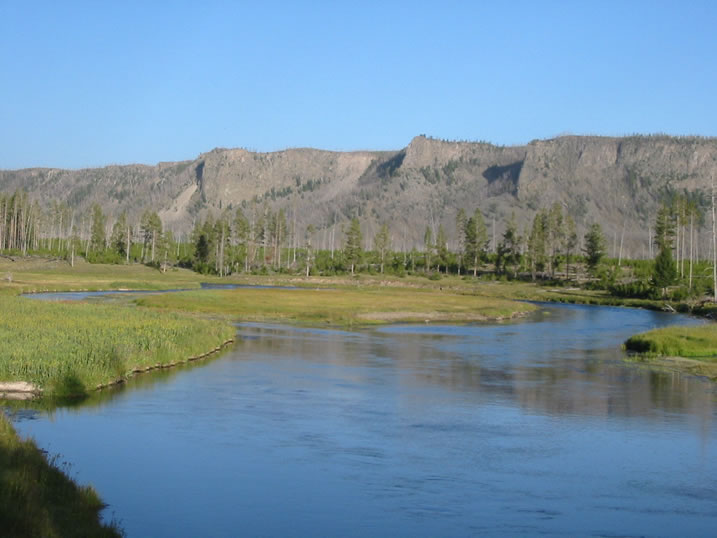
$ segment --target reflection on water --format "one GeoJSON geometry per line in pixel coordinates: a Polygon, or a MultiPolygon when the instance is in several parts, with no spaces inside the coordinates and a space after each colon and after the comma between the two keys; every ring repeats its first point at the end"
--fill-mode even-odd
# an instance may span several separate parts
{"type": "Polygon", "coordinates": [[[619,345],[630,334],[670,323],[694,323],[688,318],[628,309],[552,306],[521,323],[451,326],[407,325],[353,332],[257,324],[241,325],[238,345],[222,357],[191,368],[140,377],[91,406],[35,415],[36,420],[20,420],[17,427],[72,463],[80,480],[94,483],[131,536],[339,535],[343,536],[592,535],[709,536],[717,522],[717,455],[714,388],[702,379],[625,364],[619,345]]]}

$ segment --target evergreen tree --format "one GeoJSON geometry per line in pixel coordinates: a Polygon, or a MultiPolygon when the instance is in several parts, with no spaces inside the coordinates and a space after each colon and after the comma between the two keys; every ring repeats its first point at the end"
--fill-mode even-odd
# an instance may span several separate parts
{"type": "Polygon", "coordinates": [[[345,258],[351,267],[351,274],[353,275],[355,270],[355,266],[360,263],[362,252],[362,245],[361,247],[362,237],[359,219],[355,217],[351,221],[350,226],[346,234],[346,241],[344,251],[345,258]]]}
{"type": "Polygon", "coordinates": [[[564,245],[566,265],[566,276],[569,281],[570,277],[570,269],[571,255],[575,250],[578,244],[578,237],[575,223],[572,217],[568,214],[566,214],[565,221],[565,232],[564,245]]]}
{"type": "Polygon", "coordinates": [[[517,229],[517,225],[515,221],[515,214],[513,213],[508,223],[497,252],[496,265],[498,272],[507,273],[509,268],[512,269],[513,277],[517,277],[517,268],[521,260],[520,248],[521,242],[521,238],[518,233],[517,229]]]}
{"type": "Polygon", "coordinates": [[[671,285],[677,280],[677,271],[671,250],[671,245],[663,244],[660,248],[655,261],[652,279],[652,282],[655,287],[661,289],[663,297],[666,293],[666,289],[671,285]]]}
{"type": "Polygon", "coordinates": [[[465,247],[466,229],[468,219],[465,211],[462,207],[456,215],[457,243],[459,260],[458,258],[458,273],[460,276],[463,263],[463,259],[465,247]]]}
{"type": "Polygon", "coordinates": [[[548,219],[547,234],[549,250],[549,258],[548,258],[550,274],[554,278],[556,270],[560,263],[560,258],[565,238],[564,220],[560,203],[555,202],[548,213],[548,219]]]}
{"type": "Polygon", "coordinates": [[[444,228],[440,223],[436,237],[435,250],[436,250],[437,258],[438,272],[440,272],[440,266],[443,265],[447,273],[448,255],[447,240],[444,228]]]}
{"type": "Polygon", "coordinates": [[[386,223],[384,223],[374,237],[374,245],[375,249],[378,254],[380,263],[380,271],[383,275],[386,254],[390,247],[390,237],[388,227],[386,223]]]}
{"type": "Polygon", "coordinates": [[[92,218],[90,247],[94,251],[104,250],[106,245],[106,232],[105,228],[106,224],[106,218],[99,204],[95,203],[92,207],[92,218]]]}
{"type": "Polygon", "coordinates": [[[473,275],[476,276],[478,266],[484,254],[488,239],[486,226],[481,211],[477,209],[474,214],[467,222],[465,226],[465,254],[466,262],[472,264],[473,268],[473,275]]]}
{"type": "Polygon", "coordinates": [[[430,271],[431,266],[432,262],[432,251],[434,247],[432,233],[430,227],[427,226],[424,235],[424,247],[425,263],[425,267],[426,271],[430,271]]]}
{"type": "Polygon", "coordinates": [[[155,261],[156,254],[158,245],[161,240],[162,230],[162,221],[157,213],[147,209],[142,216],[140,223],[140,230],[142,234],[143,244],[143,252],[142,261],[144,262],[149,253],[151,263],[155,261]]]}
{"type": "Polygon", "coordinates": [[[234,219],[233,234],[236,241],[236,250],[234,253],[234,262],[238,268],[239,264],[243,262],[245,271],[248,271],[249,255],[249,242],[251,234],[251,229],[249,221],[245,216],[241,208],[238,208],[235,215],[234,219]]]}
{"type": "Polygon", "coordinates": [[[537,271],[544,271],[546,260],[547,215],[544,211],[540,211],[535,216],[533,220],[531,231],[528,237],[528,256],[532,280],[535,280],[537,271]]]}
{"type": "Polygon", "coordinates": [[[122,212],[114,224],[112,230],[110,245],[112,249],[116,251],[121,257],[126,257],[129,249],[127,228],[128,228],[127,216],[126,212],[122,212]]]}
{"type": "Polygon", "coordinates": [[[590,273],[594,275],[600,262],[605,254],[605,242],[601,227],[598,223],[593,223],[584,238],[585,244],[584,250],[586,257],[586,262],[590,273]]]}
{"type": "Polygon", "coordinates": [[[655,230],[655,243],[658,249],[658,254],[655,261],[652,278],[652,282],[655,287],[661,289],[663,297],[666,293],[666,289],[676,281],[678,275],[676,266],[672,255],[672,251],[674,234],[674,224],[671,218],[671,214],[670,210],[667,206],[663,205],[657,214],[655,230]]]}

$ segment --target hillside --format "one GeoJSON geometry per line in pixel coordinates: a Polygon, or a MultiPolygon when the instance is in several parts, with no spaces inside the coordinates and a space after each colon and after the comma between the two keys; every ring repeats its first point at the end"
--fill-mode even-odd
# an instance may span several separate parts
{"type": "MultiPolygon", "coordinates": [[[[0,191],[11,192],[21,187],[42,203],[62,199],[82,213],[97,201],[111,216],[125,210],[136,219],[147,207],[159,211],[165,225],[182,234],[190,230],[195,219],[242,207],[248,215],[261,211],[265,202],[273,211],[283,207],[300,236],[309,223],[316,227],[315,243],[328,248],[333,226],[336,246],[341,241],[340,227],[354,216],[359,216],[368,242],[383,221],[389,223],[395,249],[421,245],[425,228],[443,223],[452,241],[455,236],[455,214],[460,207],[469,212],[480,206],[490,228],[494,220],[498,235],[513,212],[520,227],[528,224],[537,209],[559,201],[573,215],[581,232],[594,220],[602,223],[611,250],[624,229],[625,254],[636,256],[646,255],[648,235],[659,202],[675,192],[698,192],[706,205],[712,179],[717,173],[717,140],[694,137],[640,136],[622,138],[569,136],[531,142],[526,146],[500,147],[486,143],[450,142],[417,136],[402,150],[386,152],[334,152],[311,149],[291,149],[269,153],[255,153],[240,149],[215,149],[190,161],[144,165],[111,166],[86,170],[34,169],[0,171],[0,191]]],[[[704,230],[701,248],[706,248],[708,238],[704,230]]]]}

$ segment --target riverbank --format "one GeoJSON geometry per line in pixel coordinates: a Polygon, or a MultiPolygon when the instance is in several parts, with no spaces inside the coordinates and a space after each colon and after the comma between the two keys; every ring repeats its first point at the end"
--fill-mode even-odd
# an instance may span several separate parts
{"type": "Polygon", "coordinates": [[[105,506],[92,486],[79,486],[60,469],[56,458],[49,458],[30,440],[21,440],[1,411],[0,414],[0,534],[20,538],[49,537],[120,537],[123,533],[117,524],[104,525],[100,521],[100,512],[105,506]]]}
{"type": "Polygon", "coordinates": [[[0,319],[0,339],[3,343],[3,358],[0,362],[0,381],[22,381],[34,385],[46,396],[63,398],[82,396],[100,386],[126,378],[141,370],[177,363],[178,358],[187,359],[205,354],[233,338],[235,329],[231,324],[184,314],[154,311],[123,305],[47,302],[6,295],[2,299],[3,315],[0,319]]]}
{"type": "Polygon", "coordinates": [[[635,360],[656,366],[687,372],[691,374],[707,377],[713,381],[717,381],[717,325],[711,323],[696,327],[671,327],[653,330],[630,337],[625,343],[625,348],[629,351],[636,353],[635,360]]]}

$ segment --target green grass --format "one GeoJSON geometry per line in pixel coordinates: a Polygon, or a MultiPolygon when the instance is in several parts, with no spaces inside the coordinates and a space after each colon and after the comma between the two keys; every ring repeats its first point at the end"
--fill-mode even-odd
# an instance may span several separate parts
{"type": "Polygon", "coordinates": [[[105,506],[91,486],[81,487],[68,478],[57,465],[56,460],[48,459],[33,442],[20,440],[4,415],[0,411],[0,534],[17,538],[52,537],[117,537],[123,534],[115,525],[104,525],[100,523],[99,513],[105,506]]]}
{"type": "Polygon", "coordinates": [[[357,325],[393,322],[464,322],[503,319],[534,310],[533,305],[492,297],[480,297],[476,295],[429,289],[382,287],[349,288],[316,290],[304,289],[289,290],[275,289],[201,290],[143,297],[136,300],[137,304],[163,310],[219,314],[234,319],[246,321],[277,321],[308,324],[357,325]]]}
{"type": "Polygon", "coordinates": [[[670,356],[705,359],[712,361],[717,361],[717,324],[711,323],[706,325],[694,327],[670,327],[657,329],[633,336],[624,343],[627,350],[658,356],[670,356]]]}
{"type": "Polygon", "coordinates": [[[47,302],[12,296],[0,296],[1,315],[0,320],[0,381],[27,381],[38,385],[55,396],[67,396],[88,391],[96,386],[128,375],[136,368],[179,361],[209,351],[233,336],[236,330],[229,324],[179,314],[158,312],[129,306],[92,304],[47,302]]]}
{"type": "Polygon", "coordinates": [[[201,275],[185,269],[173,269],[163,273],[156,269],[141,265],[115,265],[89,264],[78,258],[73,268],[66,261],[37,258],[20,258],[13,261],[7,258],[0,258],[0,293],[14,294],[41,291],[132,289],[143,289],[198,288],[200,283],[218,281],[216,277],[201,275]]]}

